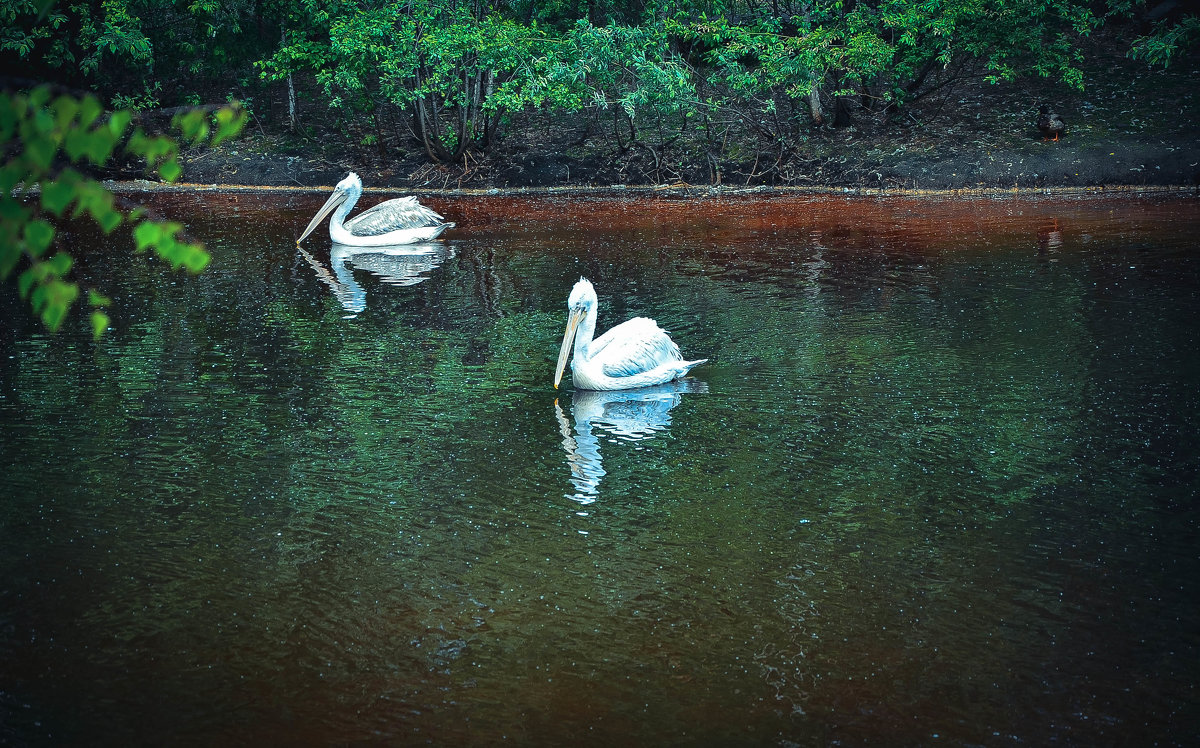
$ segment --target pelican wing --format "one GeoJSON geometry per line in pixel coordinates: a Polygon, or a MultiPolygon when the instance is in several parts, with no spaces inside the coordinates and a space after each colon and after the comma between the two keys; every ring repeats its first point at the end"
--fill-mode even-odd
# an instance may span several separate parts
{"type": "Polygon", "coordinates": [[[591,343],[589,347],[590,356],[601,364],[603,373],[607,376],[616,378],[632,376],[655,369],[665,363],[683,360],[678,347],[654,320],[638,316],[612,328],[591,343]]]}
{"type": "Polygon", "coordinates": [[[409,196],[388,200],[379,204],[346,221],[344,225],[349,232],[356,236],[376,236],[400,229],[408,229],[440,224],[444,222],[442,216],[429,208],[419,203],[416,197],[409,196]]]}

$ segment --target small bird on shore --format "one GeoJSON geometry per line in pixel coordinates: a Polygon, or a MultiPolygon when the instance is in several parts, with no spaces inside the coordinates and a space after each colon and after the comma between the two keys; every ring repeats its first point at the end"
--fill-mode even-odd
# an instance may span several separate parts
{"type": "Polygon", "coordinates": [[[1064,122],[1060,115],[1052,111],[1050,107],[1046,105],[1042,105],[1039,110],[1036,124],[1039,130],[1042,134],[1044,140],[1049,140],[1058,141],[1060,136],[1064,134],[1066,127],[1064,122]]]}

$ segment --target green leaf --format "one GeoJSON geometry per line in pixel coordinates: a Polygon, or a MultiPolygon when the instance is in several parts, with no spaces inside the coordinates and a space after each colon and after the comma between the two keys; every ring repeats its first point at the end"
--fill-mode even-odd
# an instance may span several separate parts
{"type": "Polygon", "coordinates": [[[111,233],[123,220],[121,214],[110,206],[107,210],[100,211],[99,213],[93,213],[93,216],[105,234],[111,233]]]}
{"type": "Polygon", "coordinates": [[[8,196],[12,195],[18,184],[26,180],[29,175],[27,170],[23,168],[19,159],[14,159],[0,168],[0,196],[8,196]]]}
{"type": "Polygon", "coordinates": [[[45,326],[55,333],[61,326],[71,305],[78,296],[79,290],[76,284],[55,279],[45,284],[39,290],[45,290],[45,305],[41,312],[41,318],[45,326]]]}
{"type": "Polygon", "coordinates": [[[106,307],[111,305],[112,301],[110,298],[103,295],[92,289],[89,289],[88,293],[89,303],[91,306],[98,307],[106,307]]]}
{"type": "Polygon", "coordinates": [[[114,139],[118,139],[122,136],[132,120],[132,113],[128,110],[123,109],[113,113],[108,122],[108,130],[114,139]]]}
{"type": "Polygon", "coordinates": [[[42,135],[32,135],[25,141],[25,152],[35,175],[39,175],[48,170],[57,150],[57,146],[49,137],[42,135]]]}
{"type": "MultiPolygon", "coordinates": [[[[35,284],[31,283],[33,287],[32,293],[28,296],[33,310],[36,314],[40,314],[47,302],[47,298],[48,292],[45,286],[40,284],[35,284]]],[[[29,272],[36,279],[36,272],[35,274],[32,267],[29,272]]],[[[22,298],[25,298],[25,294],[22,294],[22,298]]]]}
{"type": "Polygon", "coordinates": [[[80,102],[75,98],[70,96],[62,95],[55,100],[51,107],[55,114],[56,125],[59,130],[65,132],[72,126],[80,108],[80,102]]]}
{"type": "Polygon", "coordinates": [[[78,203],[73,215],[78,216],[85,212],[89,213],[106,234],[122,222],[122,215],[113,208],[114,196],[101,184],[92,180],[87,180],[79,183],[77,189],[78,203]]]}
{"type": "Polygon", "coordinates": [[[31,110],[43,109],[50,100],[51,92],[48,86],[43,85],[35,88],[29,93],[28,99],[31,110]]]}
{"type": "Polygon", "coordinates": [[[22,256],[22,252],[16,241],[0,241],[0,280],[6,280],[16,266],[22,256]]]}
{"type": "Polygon", "coordinates": [[[149,247],[157,245],[161,241],[164,232],[160,224],[154,221],[146,220],[138,224],[133,231],[133,235],[135,240],[135,251],[140,253],[145,251],[149,247]]]}
{"type": "Polygon", "coordinates": [[[73,260],[71,256],[64,252],[58,252],[44,263],[49,267],[51,272],[60,277],[65,276],[70,270],[73,264],[73,260]]]}
{"type": "Polygon", "coordinates": [[[37,274],[32,267],[20,273],[17,280],[18,291],[21,299],[27,299],[29,295],[29,291],[34,285],[37,280],[37,274]]]}
{"type": "Polygon", "coordinates": [[[181,260],[182,264],[190,273],[197,274],[204,270],[210,262],[211,256],[200,244],[182,244],[183,250],[181,260]]]}
{"type": "Polygon", "coordinates": [[[212,145],[217,145],[229,138],[237,135],[243,129],[248,113],[238,105],[234,107],[224,107],[215,114],[219,129],[212,139],[212,145]]]}
{"type": "Polygon", "coordinates": [[[104,165],[108,160],[117,142],[117,138],[112,135],[106,129],[97,128],[90,133],[88,138],[86,152],[90,160],[98,166],[104,165]]]}
{"type": "Polygon", "coordinates": [[[76,186],[61,175],[59,179],[42,183],[41,200],[43,207],[57,216],[62,216],[76,196],[76,186]]]}
{"type": "Polygon", "coordinates": [[[110,325],[110,319],[108,315],[101,311],[93,311],[90,316],[91,325],[93,333],[93,338],[98,341],[103,335],[110,325]]]}
{"type": "Polygon", "coordinates": [[[56,332],[60,329],[69,309],[69,305],[56,300],[47,304],[41,315],[42,323],[52,332],[56,332]]]}
{"type": "Polygon", "coordinates": [[[207,137],[209,130],[204,111],[200,109],[194,109],[174,117],[173,123],[181,132],[185,140],[195,143],[207,137]]]}
{"type": "Polygon", "coordinates": [[[24,238],[26,249],[32,257],[40,257],[50,245],[55,233],[54,227],[46,221],[38,219],[31,221],[25,225],[24,238]]]}
{"type": "Polygon", "coordinates": [[[148,136],[139,127],[131,137],[127,146],[127,151],[144,158],[149,168],[161,160],[175,153],[177,149],[176,143],[168,138],[161,136],[148,136]]]}
{"type": "Polygon", "coordinates": [[[15,241],[19,229],[33,212],[8,194],[0,193],[0,228],[6,229],[5,234],[11,234],[10,241],[15,241]]]}
{"type": "Polygon", "coordinates": [[[97,117],[103,112],[103,108],[95,97],[89,95],[84,98],[81,104],[79,116],[79,121],[82,128],[90,127],[97,117]]]}
{"type": "Polygon", "coordinates": [[[62,146],[64,150],[72,161],[79,161],[87,152],[90,146],[91,140],[91,136],[87,131],[80,129],[73,129],[65,133],[62,146]]]}
{"type": "Polygon", "coordinates": [[[159,172],[163,179],[172,183],[178,180],[182,173],[182,168],[179,163],[177,157],[173,156],[162,164],[159,168],[159,172]]]}

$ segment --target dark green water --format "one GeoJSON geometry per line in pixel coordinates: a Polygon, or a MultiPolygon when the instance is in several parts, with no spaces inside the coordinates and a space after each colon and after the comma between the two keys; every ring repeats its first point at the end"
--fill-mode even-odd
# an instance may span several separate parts
{"type": "Polygon", "coordinates": [[[1200,731],[1200,477],[1200,213],[1193,198],[930,200],[810,197],[709,201],[462,198],[427,201],[460,226],[425,257],[334,258],[322,231],[299,254],[292,241],[324,196],[239,194],[156,197],[159,212],[182,220],[213,250],[214,265],[199,278],[180,277],[82,230],[71,235],[83,276],[115,296],[114,328],[100,346],[78,327],[52,337],[38,330],[5,288],[0,373],[0,743],[24,744],[847,745],[1187,745],[1200,731]],[[658,319],[691,358],[711,358],[682,388],[596,397],[550,387],[569,288],[581,274],[597,284],[601,330],[639,313],[658,319]]]}

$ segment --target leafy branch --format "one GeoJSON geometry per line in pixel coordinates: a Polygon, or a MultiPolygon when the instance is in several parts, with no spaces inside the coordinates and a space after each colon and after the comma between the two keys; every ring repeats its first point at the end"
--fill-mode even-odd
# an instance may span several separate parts
{"type": "MultiPolygon", "coordinates": [[[[182,174],[177,140],[164,136],[147,134],[140,126],[130,131],[133,113],[126,109],[106,114],[95,96],[53,95],[48,85],[26,92],[0,92],[0,152],[5,160],[0,168],[0,281],[8,281],[15,272],[18,292],[49,330],[58,331],[81,292],[78,284],[69,278],[74,259],[66,249],[56,246],[56,223],[88,215],[106,234],[124,223],[130,225],[136,253],[151,251],[174,268],[198,274],[211,260],[201,243],[185,240],[179,223],[150,219],[143,208],[119,206],[112,192],[80,169],[103,167],[121,147],[125,153],[144,160],[147,170],[172,183],[182,174]]],[[[211,113],[197,109],[176,115],[172,122],[187,142],[216,144],[239,133],[246,116],[236,104],[211,113]]],[[[94,288],[87,291],[92,333],[98,340],[111,322],[105,310],[112,301],[94,288]]]]}

